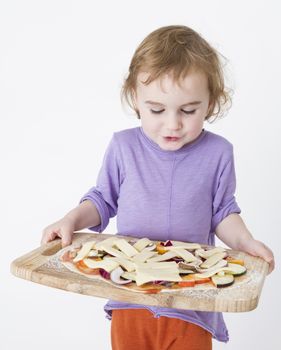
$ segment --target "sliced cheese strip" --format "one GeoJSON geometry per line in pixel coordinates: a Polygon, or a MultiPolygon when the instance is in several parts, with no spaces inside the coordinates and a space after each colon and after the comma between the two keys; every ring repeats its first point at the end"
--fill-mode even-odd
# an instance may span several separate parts
{"type": "Polygon", "coordinates": [[[213,255],[212,255],[199,266],[202,268],[209,268],[211,267],[221,260],[226,256],[226,253],[224,252],[220,252],[213,255]]]}
{"type": "MultiPolygon", "coordinates": [[[[219,272],[220,271],[227,271],[229,268],[230,267],[225,265],[228,265],[226,260],[220,260],[217,264],[210,268],[205,271],[207,272],[204,272],[196,274],[197,277],[205,278],[206,277],[210,277],[219,272]]],[[[204,269],[200,270],[203,271],[203,270],[204,269]]]]}
{"type": "Polygon", "coordinates": [[[206,269],[202,268],[197,268],[198,270],[198,272],[202,273],[209,272],[215,269],[227,266],[228,264],[228,262],[224,259],[223,259],[219,261],[214,265],[210,268],[206,269]]]}
{"type": "Polygon", "coordinates": [[[177,282],[182,281],[182,279],[178,272],[179,271],[173,271],[162,269],[144,269],[146,268],[137,270],[136,277],[136,282],[137,286],[141,285],[148,282],[159,280],[172,281],[177,282]]]}
{"type": "Polygon", "coordinates": [[[199,273],[195,274],[196,277],[201,278],[205,278],[210,277],[214,275],[220,271],[223,271],[224,268],[222,267],[218,267],[220,268],[210,269],[206,272],[202,273],[199,273]]]}
{"type": "Polygon", "coordinates": [[[139,239],[133,246],[134,248],[140,252],[151,243],[153,243],[147,238],[141,238],[143,239],[139,239]]]}
{"type": "Polygon", "coordinates": [[[131,257],[137,254],[138,252],[138,250],[136,249],[129,243],[124,239],[119,239],[119,240],[115,242],[115,246],[116,246],[125,254],[129,257],[131,257]]]}
{"type": "Polygon", "coordinates": [[[104,254],[101,254],[97,251],[99,250],[91,249],[88,254],[87,256],[90,257],[94,257],[101,256],[104,254]]]}
{"type": "Polygon", "coordinates": [[[109,259],[110,260],[115,261],[121,265],[123,267],[129,272],[135,271],[135,264],[127,259],[122,258],[118,257],[108,257],[103,260],[105,260],[109,259]]]}
{"type": "Polygon", "coordinates": [[[95,244],[95,248],[99,250],[102,250],[102,246],[104,245],[108,246],[112,246],[116,243],[114,242],[118,240],[121,238],[115,237],[111,237],[109,238],[108,238],[102,241],[98,242],[95,244]]]}
{"type": "Polygon", "coordinates": [[[177,255],[178,256],[182,258],[187,262],[192,262],[197,260],[197,258],[191,253],[184,249],[178,248],[176,248],[171,251],[171,252],[175,252],[177,255]]]}
{"type": "Polygon", "coordinates": [[[120,276],[126,279],[135,281],[136,279],[136,272],[128,272],[126,271],[120,276]]]}
{"type": "Polygon", "coordinates": [[[159,262],[163,261],[168,260],[174,257],[177,257],[178,255],[177,253],[173,251],[170,251],[163,254],[159,255],[158,255],[154,257],[147,259],[148,264],[150,262],[159,262]]]}
{"type": "Polygon", "coordinates": [[[218,247],[208,250],[204,250],[201,252],[199,252],[199,255],[204,258],[206,259],[217,253],[224,252],[226,251],[226,249],[222,247],[218,247]]]}
{"type": "Polygon", "coordinates": [[[197,260],[197,258],[192,254],[184,249],[176,248],[173,249],[163,254],[159,255],[158,255],[147,260],[147,262],[158,262],[168,260],[175,257],[179,257],[183,258],[186,262],[192,262],[197,260]]]}
{"type": "Polygon", "coordinates": [[[143,263],[139,262],[135,262],[136,270],[141,269],[171,269],[176,271],[178,270],[178,266],[176,262],[172,261],[173,262],[149,262],[143,263]]]}
{"type": "Polygon", "coordinates": [[[146,251],[144,250],[140,252],[133,257],[132,256],[132,261],[137,262],[144,262],[148,260],[146,259],[148,259],[158,254],[157,253],[157,252],[150,251],[146,251]]]}
{"type": "Polygon", "coordinates": [[[73,260],[73,262],[77,262],[84,259],[87,256],[90,251],[94,246],[96,242],[94,241],[88,241],[83,244],[81,249],[79,251],[77,255],[73,260]]]}
{"type": "Polygon", "coordinates": [[[201,247],[201,245],[196,243],[192,243],[176,241],[171,241],[173,245],[171,246],[166,246],[165,249],[170,250],[171,250],[175,247],[184,249],[193,250],[200,249],[201,247]]]}
{"type": "Polygon", "coordinates": [[[102,246],[102,250],[103,250],[111,255],[112,255],[116,257],[125,258],[123,259],[128,259],[128,256],[127,256],[122,252],[110,246],[104,245],[102,246]]]}
{"type": "Polygon", "coordinates": [[[98,268],[102,268],[108,272],[110,272],[119,266],[119,263],[115,261],[107,259],[98,261],[91,259],[87,259],[87,258],[82,261],[90,268],[94,268],[92,269],[98,268]]]}
{"type": "Polygon", "coordinates": [[[179,273],[184,274],[194,274],[194,271],[193,270],[183,269],[179,268],[179,273]]]}

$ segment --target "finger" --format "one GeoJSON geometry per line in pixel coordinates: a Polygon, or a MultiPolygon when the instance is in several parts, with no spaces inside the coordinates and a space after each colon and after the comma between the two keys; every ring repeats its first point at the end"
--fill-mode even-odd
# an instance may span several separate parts
{"type": "Polygon", "coordinates": [[[48,237],[47,233],[46,235],[45,233],[42,237],[41,241],[41,245],[43,245],[47,243],[49,238],[48,237]]]}
{"type": "MultiPolygon", "coordinates": [[[[268,251],[263,254],[258,255],[265,261],[269,264],[267,275],[270,274],[273,270],[275,266],[275,263],[273,254],[269,254],[268,255],[268,251]]],[[[271,253],[271,251],[269,252],[271,253]]]]}
{"type": "Polygon", "coordinates": [[[272,250],[268,247],[262,242],[257,241],[258,245],[257,244],[256,255],[264,259],[269,265],[267,275],[271,273],[273,270],[275,266],[274,257],[272,250]]]}
{"type": "Polygon", "coordinates": [[[275,263],[274,259],[270,258],[272,259],[268,260],[269,266],[268,275],[273,271],[275,267],[275,263]]]}
{"type": "Polygon", "coordinates": [[[55,231],[51,231],[53,232],[46,232],[45,235],[44,233],[41,241],[41,245],[45,244],[53,240],[57,237],[57,232],[55,231]]]}
{"type": "Polygon", "coordinates": [[[72,234],[68,232],[67,233],[65,232],[61,232],[62,243],[62,247],[65,247],[71,244],[72,242],[72,234]]]}

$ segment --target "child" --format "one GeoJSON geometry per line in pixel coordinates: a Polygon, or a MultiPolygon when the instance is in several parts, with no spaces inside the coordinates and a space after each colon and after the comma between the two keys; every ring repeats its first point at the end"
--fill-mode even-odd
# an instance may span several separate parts
{"type": "MultiPolygon", "coordinates": [[[[239,214],[240,210],[235,199],[235,174],[232,144],[224,138],[204,129],[203,122],[221,116],[223,107],[231,101],[225,89],[224,80],[218,53],[197,33],[186,26],[174,25],[157,29],[146,37],[137,49],[130,64],[129,73],[124,83],[122,95],[134,110],[141,122],[141,126],[114,133],[105,155],[96,186],[90,189],[81,200],[80,204],[59,221],[45,228],[42,239],[42,244],[61,236],[63,246],[70,245],[74,231],[88,227],[97,232],[104,231],[111,217],[117,216],[118,234],[162,240],[169,239],[215,245],[215,234],[229,247],[263,258],[270,264],[269,273],[274,269],[274,257],[270,249],[252,237],[239,214]]],[[[130,349],[201,349],[208,350],[212,348],[212,337],[223,342],[228,341],[228,333],[221,313],[192,311],[110,301],[104,306],[109,320],[112,316],[111,337],[113,350],[130,349]]]]}

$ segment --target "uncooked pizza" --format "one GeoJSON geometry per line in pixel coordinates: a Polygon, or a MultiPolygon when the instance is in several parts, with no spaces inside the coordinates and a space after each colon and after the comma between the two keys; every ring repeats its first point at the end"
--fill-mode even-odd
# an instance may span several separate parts
{"type": "Polygon", "coordinates": [[[207,284],[219,288],[231,286],[237,277],[246,273],[246,268],[243,260],[239,260],[230,256],[228,250],[222,247],[204,247],[199,244],[172,240],[162,241],[152,241],[147,238],[128,240],[116,236],[100,241],[89,240],[77,247],[68,247],[60,257],[62,264],[71,271],[92,279],[99,279],[117,287],[137,292],[150,293],[156,293],[194,287],[198,284],[207,284]]]}

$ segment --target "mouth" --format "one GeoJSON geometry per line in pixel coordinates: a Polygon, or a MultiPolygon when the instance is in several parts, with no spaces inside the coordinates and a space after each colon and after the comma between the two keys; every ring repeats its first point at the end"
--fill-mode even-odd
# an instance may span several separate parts
{"type": "Polygon", "coordinates": [[[180,138],[181,137],[176,137],[166,136],[168,137],[164,137],[165,140],[169,142],[175,142],[179,140],[180,138]]]}

